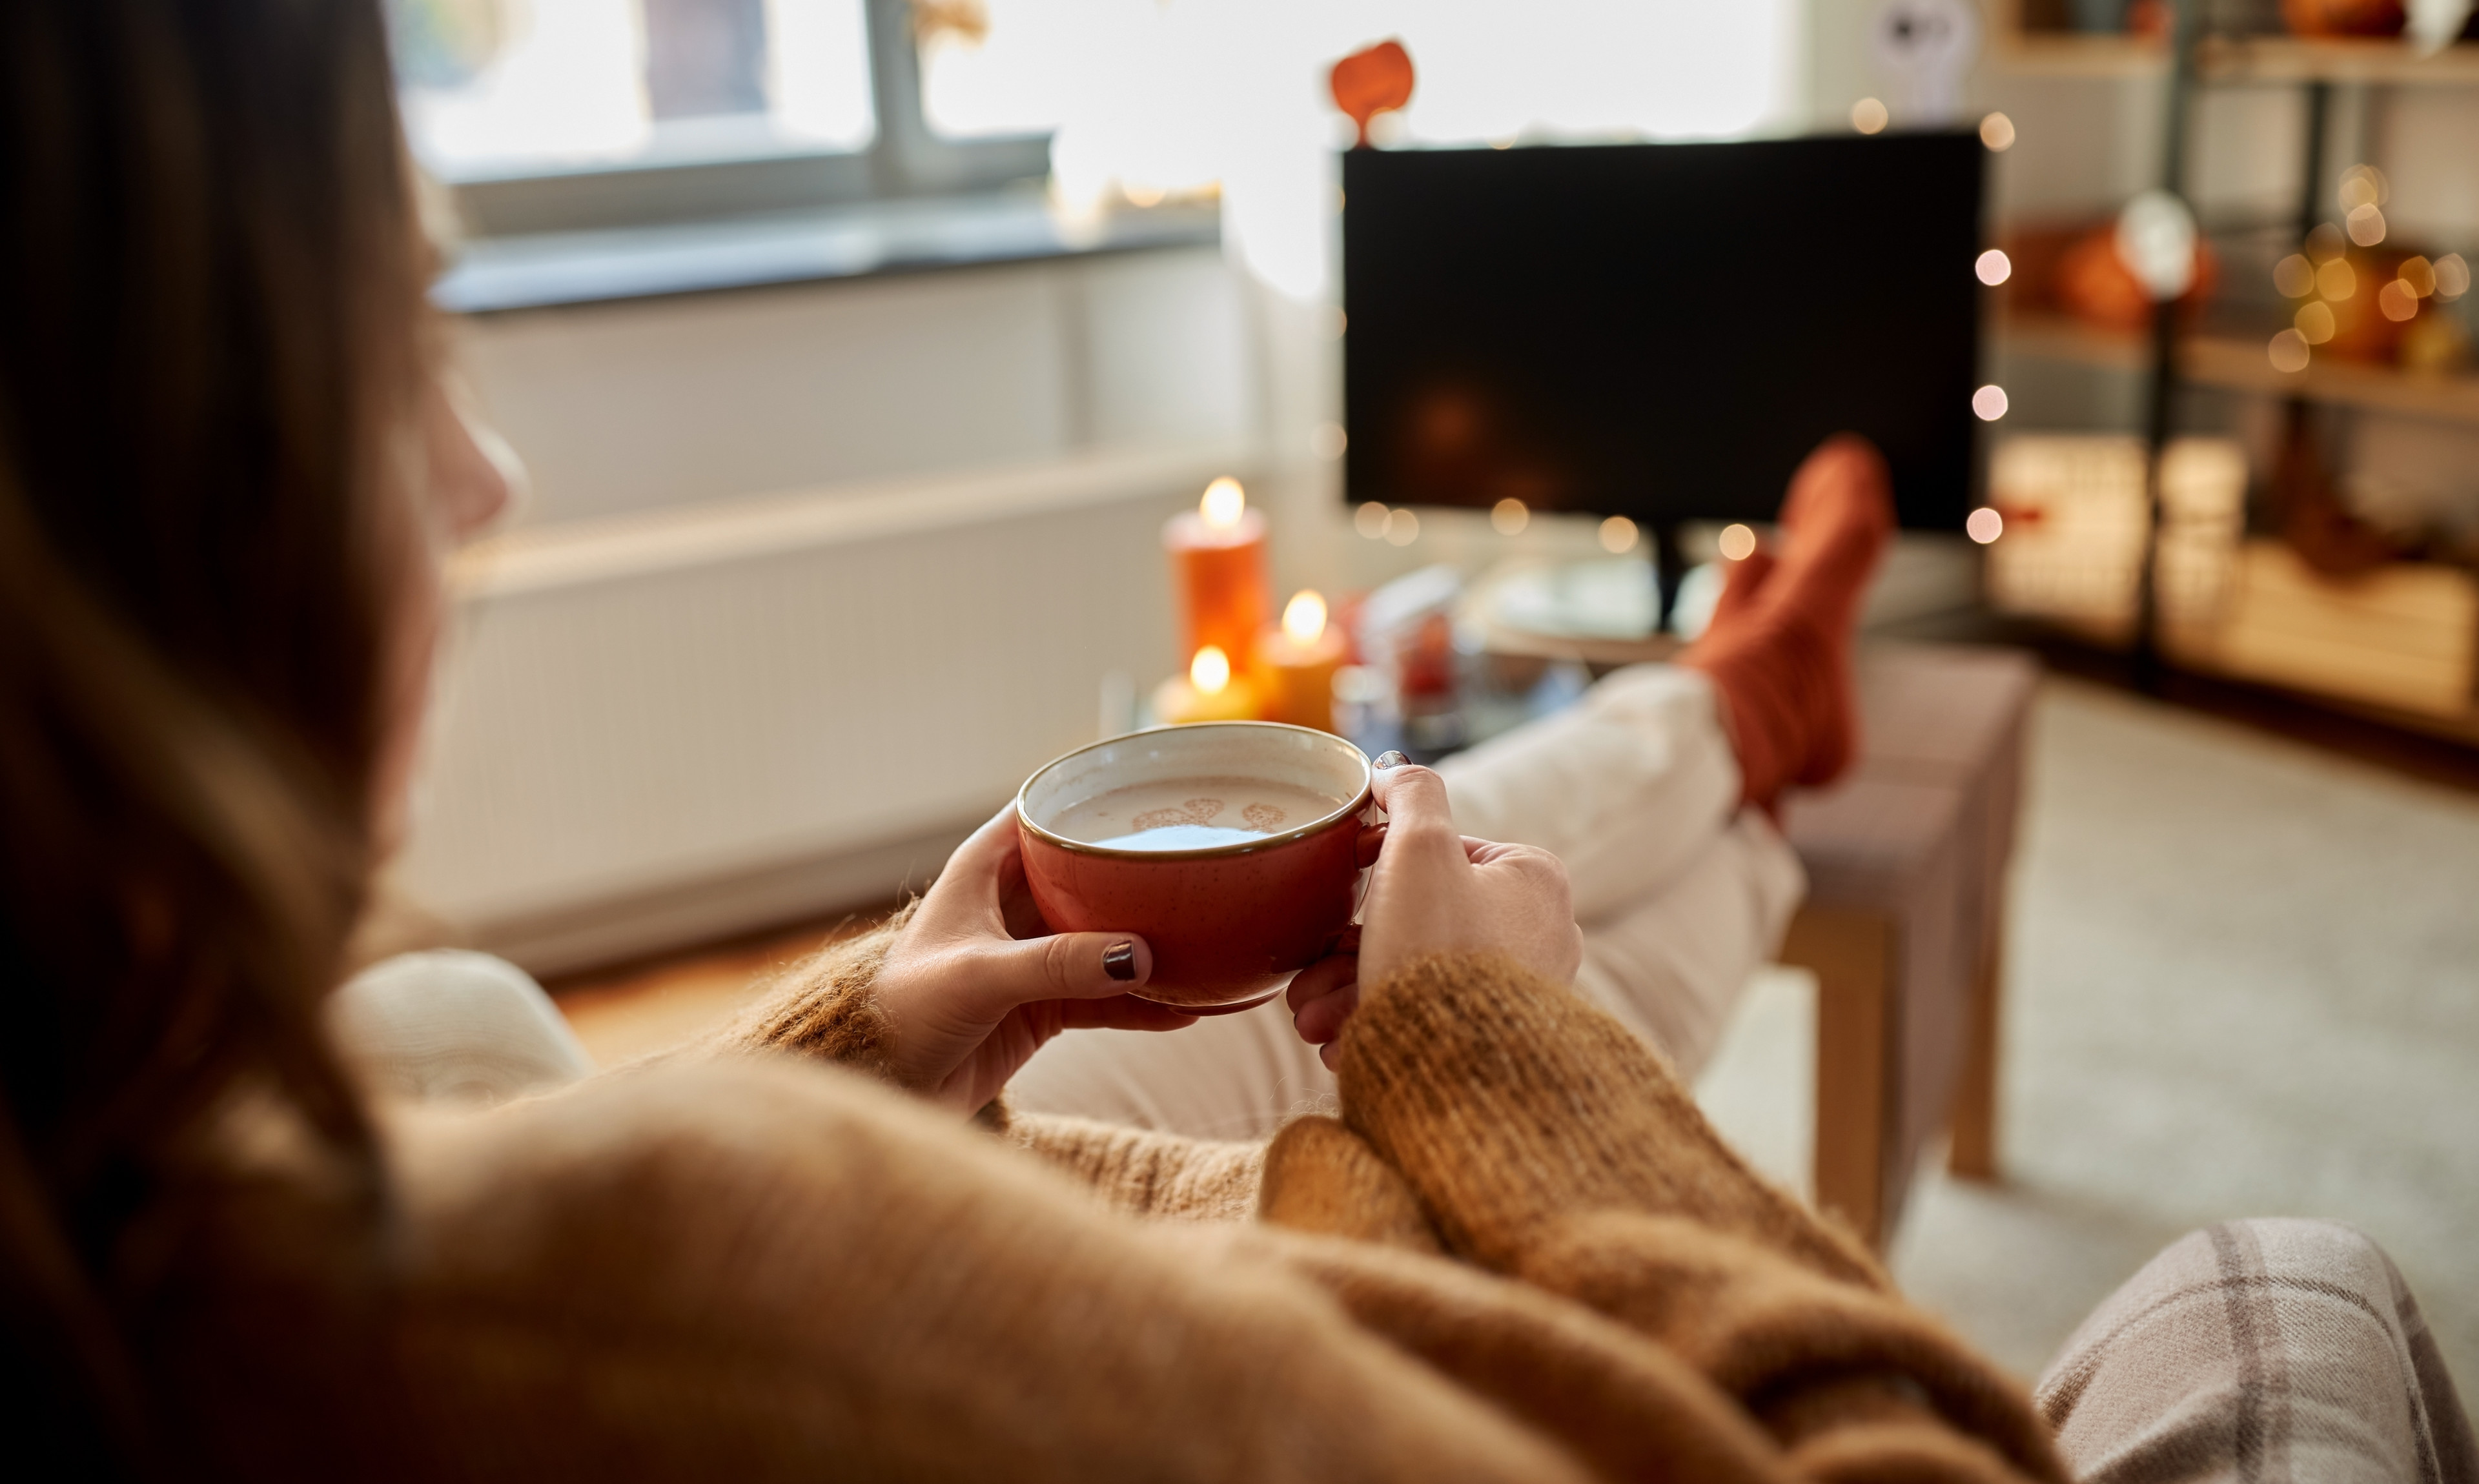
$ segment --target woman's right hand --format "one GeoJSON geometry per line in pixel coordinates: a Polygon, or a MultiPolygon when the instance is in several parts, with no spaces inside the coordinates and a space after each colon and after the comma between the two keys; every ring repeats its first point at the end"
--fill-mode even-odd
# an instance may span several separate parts
{"type": "Polygon", "coordinates": [[[1494,843],[1462,835],[1454,828],[1444,781],[1434,771],[1400,761],[1400,754],[1380,757],[1373,784],[1376,801],[1388,813],[1365,905],[1357,961],[1338,957],[1312,966],[1295,978],[1287,998],[1299,1033],[1331,1062],[1332,1043],[1358,1003],[1360,983],[1379,983],[1417,958],[1437,953],[1493,951],[1559,983],[1571,982],[1581,960],[1582,939],[1575,925],[1565,869],[1554,855],[1533,847],[1494,843]]]}

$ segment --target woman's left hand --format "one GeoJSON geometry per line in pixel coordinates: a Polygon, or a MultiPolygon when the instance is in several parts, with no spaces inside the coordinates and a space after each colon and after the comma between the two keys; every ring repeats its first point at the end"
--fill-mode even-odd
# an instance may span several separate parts
{"type": "Polygon", "coordinates": [[[1129,993],[1149,977],[1153,955],[1141,937],[1130,933],[1050,934],[1026,887],[1014,807],[1012,803],[959,846],[898,936],[875,981],[876,999],[890,1024],[895,1075],[906,1087],[969,1113],[986,1105],[1042,1044],[1066,1029],[1174,1030],[1193,1024],[1194,1017],[1129,993]]]}

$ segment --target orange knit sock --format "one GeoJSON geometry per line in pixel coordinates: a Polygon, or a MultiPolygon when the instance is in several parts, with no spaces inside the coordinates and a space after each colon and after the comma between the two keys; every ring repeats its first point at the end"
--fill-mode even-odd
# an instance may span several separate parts
{"type": "Polygon", "coordinates": [[[1744,800],[1769,808],[1792,783],[1819,787],[1846,769],[1857,744],[1851,669],[1853,636],[1861,601],[1895,524],[1888,476],[1881,457],[1863,440],[1846,433],[1829,440],[1809,456],[1795,476],[1780,518],[1785,551],[1778,562],[1757,566],[1754,556],[1735,568],[1710,627],[1679,662],[1705,672],[1720,690],[1742,768],[1744,800]]]}
{"type": "Polygon", "coordinates": [[[1705,632],[1727,631],[1736,627],[1757,609],[1764,587],[1779,564],[1773,553],[1760,547],[1725,568],[1725,586],[1714,606],[1705,632]]]}

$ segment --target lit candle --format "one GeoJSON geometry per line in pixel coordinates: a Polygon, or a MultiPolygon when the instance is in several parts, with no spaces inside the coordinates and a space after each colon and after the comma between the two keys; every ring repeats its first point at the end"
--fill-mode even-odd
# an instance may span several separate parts
{"type": "Polygon", "coordinates": [[[1196,511],[1176,516],[1163,527],[1163,545],[1171,555],[1180,602],[1185,652],[1194,654],[1208,647],[1217,649],[1243,672],[1252,664],[1255,638],[1270,618],[1265,562],[1266,524],[1262,514],[1246,506],[1244,493],[1238,480],[1223,476],[1209,484],[1196,511]]]}
{"type": "Polygon", "coordinates": [[[1247,678],[1234,675],[1226,652],[1211,644],[1196,651],[1187,677],[1174,677],[1164,681],[1155,694],[1155,713],[1159,722],[1177,725],[1204,722],[1252,720],[1256,718],[1256,693],[1247,678]]]}
{"type": "Polygon", "coordinates": [[[1320,593],[1303,589],[1287,603],[1281,625],[1265,630],[1259,639],[1257,677],[1264,719],[1334,731],[1333,677],[1347,657],[1347,646],[1341,630],[1328,623],[1328,607],[1320,593]]]}

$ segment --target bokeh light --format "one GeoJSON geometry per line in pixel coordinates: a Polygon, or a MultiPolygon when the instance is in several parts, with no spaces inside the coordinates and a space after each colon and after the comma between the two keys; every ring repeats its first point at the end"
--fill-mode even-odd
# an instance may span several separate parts
{"type": "Polygon", "coordinates": [[[2351,166],[2342,173],[2338,193],[2338,203],[2344,212],[2352,212],[2363,206],[2380,206],[2390,201],[2390,183],[2382,170],[2370,165],[2362,164],[2351,166]]]}
{"type": "Polygon", "coordinates": [[[1641,536],[1635,521],[1623,516],[1611,516],[1603,521],[1598,529],[1598,541],[1604,550],[1614,554],[1623,554],[1634,549],[1641,536]]]}
{"type": "Polygon", "coordinates": [[[1720,554],[1726,560],[1741,561],[1753,554],[1757,547],[1757,537],[1752,528],[1747,525],[1735,523],[1725,526],[1718,536],[1717,544],[1720,554]]]}
{"type": "Polygon", "coordinates": [[[1381,539],[1385,534],[1390,509],[1380,501],[1367,501],[1359,505],[1354,512],[1353,521],[1355,530],[1365,538],[1381,539]]]}
{"type": "Polygon", "coordinates": [[[2304,305],[2296,314],[2294,325],[2297,332],[2308,345],[2319,345],[2328,342],[2336,332],[2337,324],[2336,318],[2328,304],[2318,301],[2304,305]]]}
{"type": "Polygon", "coordinates": [[[2345,301],[2355,295],[2358,274],[2346,259],[2335,258],[2322,266],[2315,275],[2315,286],[2324,298],[2337,302],[2345,301]]]}
{"type": "Polygon", "coordinates": [[[2453,301],[2467,293],[2470,285],[2470,273],[2466,262],[2459,253],[2447,255],[2436,261],[2433,269],[2436,286],[2435,296],[2443,301],[2453,301]]]}
{"type": "Polygon", "coordinates": [[[2278,292],[2289,298],[2303,298],[2315,290],[2316,274],[2313,267],[2302,254],[2291,254],[2280,260],[2273,269],[2274,284],[2278,292]]]}
{"type": "Polygon", "coordinates": [[[1342,457],[1348,446],[1347,432],[1340,422],[1322,422],[1312,430],[1312,452],[1321,460],[1330,461],[1342,457]]]}
{"type": "Polygon", "coordinates": [[[2346,243],[2339,230],[2328,221],[2318,224],[2310,231],[2305,245],[2307,254],[2313,263],[2321,265],[2341,257],[2347,250],[2346,243]]]}
{"type": "Polygon", "coordinates": [[[1863,97],[1854,104],[1851,112],[1851,121],[1853,128],[1862,135],[1874,135],[1885,129],[1890,120],[1889,111],[1881,101],[1874,97],[1863,97]]]}
{"type": "Polygon", "coordinates": [[[1528,525],[1529,510],[1522,500],[1511,497],[1499,500],[1493,506],[1490,517],[1492,526],[1500,535],[1513,536],[1521,533],[1528,525]]]}
{"type": "Polygon", "coordinates": [[[2008,398],[2003,388],[1993,384],[1981,386],[1973,396],[1972,404],[1974,413],[1983,422],[1994,422],[2004,417],[2008,409],[2008,398]]]}
{"type": "Polygon", "coordinates": [[[1970,513],[1966,521],[1966,533],[1972,541],[1983,545],[1994,543],[2003,532],[2004,524],[2001,513],[1992,507],[1980,507],[1970,513]]]}
{"type": "Polygon", "coordinates": [[[2345,220],[2347,232],[2352,242],[2362,246],[2371,246],[2382,243],[2387,235],[2387,224],[2381,212],[2375,205],[2361,205],[2350,211],[2345,220]]]}
{"type": "Polygon", "coordinates": [[[2287,374],[2305,371],[2312,356],[2307,343],[2296,329],[2284,329],[2271,337],[2267,349],[2269,361],[2274,370],[2287,374]]]}
{"type": "Polygon", "coordinates": [[[2397,270],[2397,279],[2417,297],[2428,297],[2437,292],[2437,275],[2434,265],[2422,256],[2413,256],[2401,264],[2397,270]]]}
{"type": "Polygon", "coordinates": [[[1981,121],[1979,132],[1984,146],[1994,152],[2004,152],[2016,141],[2016,130],[2009,117],[2002,112],[1988,114],[1981,121]]]}
{"type": "Polygon", "coordinates": [[[1406,547],[1418,540],[1419,533],[1419,522],[1416,514],[1408,509],[1392,509],[1387,515],[1383,531],[1384,539],[1394,547],[1406,547]]]}
{"type": "Polygon", "coordinates": [[[2385,284],[2378,294],[2378,307],[2387,320],[2405,322],[2418,313],[2418,295],[2398,278],[2385,284]]]}
{"type": "Polygon", "coordinates": [[[1991,248],[1981,254],[1975,264],[1975,272],[1980,281],[1988,286],[1994,287],[2005,283],[2011,275],[2012,266],[2006,254],[1999,249],[1991,248]]]}

